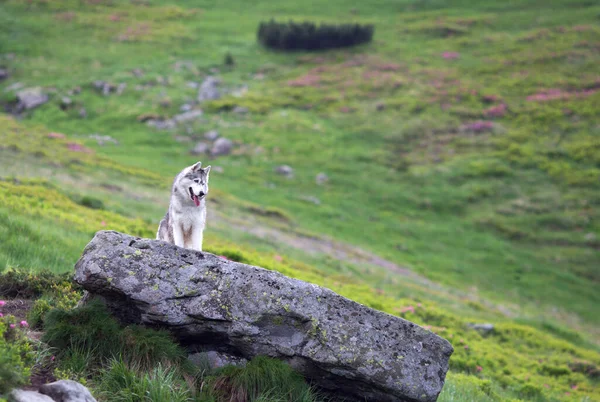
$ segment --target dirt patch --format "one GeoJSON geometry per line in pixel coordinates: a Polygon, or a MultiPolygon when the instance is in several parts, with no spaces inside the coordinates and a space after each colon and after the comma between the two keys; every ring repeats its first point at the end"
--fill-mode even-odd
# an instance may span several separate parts
{"type": "Polygon", "coordinates": [[[5,315],[14,315],[18,321],[26,320],[27,314],[32,307],[35,300],[25,299],[3,299],[6,303],[2,308],[1,312],[5,315]]]}

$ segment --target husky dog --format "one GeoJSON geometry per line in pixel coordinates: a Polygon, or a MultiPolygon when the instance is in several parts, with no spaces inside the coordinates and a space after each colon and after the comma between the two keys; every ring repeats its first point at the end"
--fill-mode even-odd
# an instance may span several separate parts
{"type": "Polygon", "coordinates": [[[205,198],[208,192],[208,183],[211,166],[201,169],[201,161],[182,170],[175,178],[172,189],[169,208],[165,216],[161,221],[157,233],[157,239],[169,242],[177,246],[202,251],[203,233],[206,220],[206,213],[205,198]]]}

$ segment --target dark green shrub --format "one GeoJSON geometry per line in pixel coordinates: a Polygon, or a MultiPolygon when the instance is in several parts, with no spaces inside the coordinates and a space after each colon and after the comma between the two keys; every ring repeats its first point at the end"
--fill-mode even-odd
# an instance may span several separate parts
{"type": "Polygon", "coordinates": [[[281,50],[320,50],[346,47],[371,42],[374,30],[374,25],[346,24],[322,24],[318,26],[314,23],[310,22],[305,22],[297,23],[293,21],[286,23],[281,23],[271,20],[272,21],[260,23],[258,30],[258,39],[260,43],[266,47],[281,50]]]}
{"type": "Polygon", "coordinates": [[[104,209],[104,205],[102,201],[96,198],[88,196],[83,196],[79,202],[80,205],[93,209],[104,209]]]}
{"type": "Polygon", "coordinates": [[[235,61],[233,57],[230,52],[227,52],[224,59],[224,65],[230,67],[231,67],[235,65],[235,61]]]}
{"type": "Polygon", "coordinates": [[[72,273],[56,274],[49,271],[33,272],[11,269],[7,269],[0,274],[0,296],[12,298],[16,297],[30,299],[40,297],[43,293],[55,291],[56,287],[73,289],[73,291],[80,291],[80,287],[72,281],[72,273]]]}

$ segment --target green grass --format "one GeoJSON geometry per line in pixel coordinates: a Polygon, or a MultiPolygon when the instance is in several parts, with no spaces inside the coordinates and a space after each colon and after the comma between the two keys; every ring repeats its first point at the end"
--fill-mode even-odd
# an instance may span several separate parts
{"type": "MultiPolygon", "coordinates": [[[[449,328],[441,335],[470,336],[465,342],[480,341],[483,349],[468,356],[457,350],[451,370],[489,379],[493,389],[528,399],[583,398],[596,390],[595,380],[551,374],[537,361],[558,352],[496,337],[480,339],[461,328],[468,321],[488,321],[511,326],[555,340],[564,366],[599,348],[600,189],[600,131],[597,121],[600,5],[583,1],[410,1],[350,2],[346,0],[301,2],[179,1],[152,0],[145,6],[122,0],[103,2],[7,0],[0,7],[0,53],[12,76],[0,85],[3,89],[14,83],[55,88],[49,103],[17,120],[0,115],[0,176],[20,179],[0,182],[0,267],[68,272],[95,230],[109,228],[151,238],[166,206],[170,181],[182,167],[198,160],[187,152],[195,144],[175,141],[175,136],[199,135],[213,128],[238,144],[232,156],[200,159],[224,170],[211,175],[211,208],[226,217],[211,221],[206,233],[207,249],[324,285],[371,306],[396,314],[402,306],[419,303],[435,306],[439,315],[410,317],[423,324],[449,328]],[[255,42],[258,22],[267,18],[376,24],[374,43],[352,49],[312,54],[269,52],[255,42]],[[245,222],[249,213],[255,223],[294,233],[317,234],[369,250],[428,278],[439,286],[433,287],[372,267],[309,253],[240,231],[235,222],[245,222]],[[203,120],[178,127],[172,132],[154,130],[136,119],[144,113],[172,116],[197,93],[185,83],[200,80],[217,67],[226,87],[249,86],[243,97],[228,96],[204,105],[203,120]],[[122,95],[102,96],[90,87],[93,80],[128,84],[122,95]],[[78,106],[65,112],[58,107],[60,98],[77,85],[82,93],[70,96],[78,106]],[[120,144],[101,146],[87,136],[93,133],[113,136],[120,144]],[[275,174],[274,168],[286,163],[296,170],[292,180],[275,174]],[[494,365],[488,354],[500,354],[506,348],[511,360],[494,365]],[[85,145],[90,153],[68,151],[71,141],[85,145]],[[242,116],[229,111],[236,105],[248,107],[252,113],[242,116]],[[319,171],[330,176],[325,186],[314,183],[319,171]],[[227,52],[235,58],[235,67],[221,66],[227,52]],[[64,132],[66,139],[48,139],[48,132],[64,132]],[[472,372],[483,360],[491,364],[481,373],[472,372]],[[141,78],[130,73],[134,67],[145,70],[141,78]],[[486,121],[481,132],[472,129],[477,121],[486,121]],[[79,118],[79,107],[86,107],[88,118],[79,118]],[[307,196],[319,198],[319,206],[305,200],[307,196]]],[[[447,400],[477,400],[480,387],[457,380],[447,392],[447,400]]],[[[10,101],[13,93],[0,91],[0,101],[10,101]]]]}

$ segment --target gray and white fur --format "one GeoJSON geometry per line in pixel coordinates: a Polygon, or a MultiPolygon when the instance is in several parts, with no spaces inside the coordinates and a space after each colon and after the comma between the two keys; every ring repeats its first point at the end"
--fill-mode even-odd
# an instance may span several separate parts
{"type": "Polygon", "coordinates": [[[202,251],[203,236],[206,220],[206,209],[205,198],[208,192],[208,183],[211,166],[201,169],[201,161],[182,170],[175,178],[172,189],[169,208],[165,216],[161,221],[157,233],[157,239],[169,242],[178,246],[195,250],[202,251]]]}

